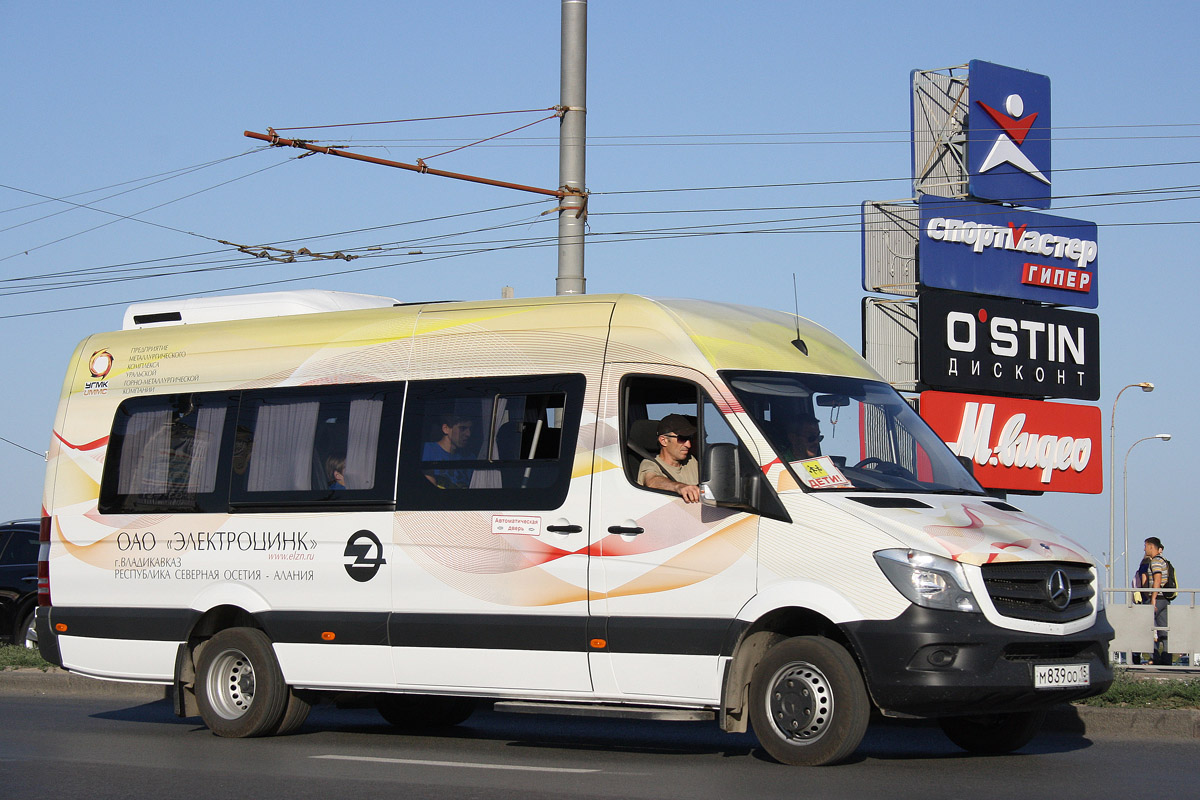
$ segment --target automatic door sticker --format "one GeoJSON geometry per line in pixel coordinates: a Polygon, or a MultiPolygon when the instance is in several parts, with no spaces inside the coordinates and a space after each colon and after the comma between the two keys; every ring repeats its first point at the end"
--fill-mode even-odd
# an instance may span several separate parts
{"type": "Polygon", "coordinates": [[[383,546],[374,533],[368,530],[359,530],[349,538],[344,553],[345,557],[355,559],[346,563],[345,568],[349,577],[358,582],[366,582],[375,577],[379,570],[380,566],[387,562],[383,557],[383,546]]]}

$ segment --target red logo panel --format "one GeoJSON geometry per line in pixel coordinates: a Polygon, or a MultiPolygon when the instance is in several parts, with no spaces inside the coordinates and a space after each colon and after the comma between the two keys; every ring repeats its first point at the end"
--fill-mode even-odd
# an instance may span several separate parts
{"type": "Polygon", "coordinates": [[[975,476],[984,487],[1004,490],[1100,493],[1103,489],[1103,448],[1101,414],[1098,407],[989,396],[929,391],[920,395],[920,414],[954,453],[973,459],[975,476]]]}

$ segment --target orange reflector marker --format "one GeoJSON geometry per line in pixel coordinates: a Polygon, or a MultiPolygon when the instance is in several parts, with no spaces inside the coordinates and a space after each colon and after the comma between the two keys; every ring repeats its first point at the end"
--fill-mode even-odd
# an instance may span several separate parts
{"type": "Polygon", "coordinates": [[[60,633],[65,633],[68,628],[67,624],[59,622],[55,624],[55,630],[60,633]]]}
{"type": "Polygon", "coordinates": [[[607,640],[600,638],[596,638],[591,640],[590,645],[593,649],[604,649],[607,645],[607,640]]]}
{"type": "Polygon", "coordinates": [[[336,637],[335,633],[331,631],[326,631],[321,634],[322,640],[327,641],[334,641],[336,637]]]}

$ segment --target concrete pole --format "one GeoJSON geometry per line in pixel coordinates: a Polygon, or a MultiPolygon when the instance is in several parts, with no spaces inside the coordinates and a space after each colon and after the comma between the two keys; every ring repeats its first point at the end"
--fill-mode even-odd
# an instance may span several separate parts
{"type": "Polygon", "coordinates": [[[556,295],[585,294],[584,261],[584,235],[586,224],[585,171],[586,114],[587,10],[587,0],[561,0],[561,58],[560,103],[562,114],[560,125],[560,189],[575,193],[566,195],[560,204],[559,219],[558,273],[556,284],[556,295]]]}

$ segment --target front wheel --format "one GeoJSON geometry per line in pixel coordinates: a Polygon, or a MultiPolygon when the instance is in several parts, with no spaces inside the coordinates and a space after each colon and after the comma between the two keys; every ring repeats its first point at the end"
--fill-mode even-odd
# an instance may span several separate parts
{"type": "Polygon", "coordinates": [[[750,686],[750,714],[752,726],[763,748],[774,758],[784,764],[802,766],[817,766],[835,763],[851,756],[865,735],[870,716],[870,704],[861,675],[852,657],[841,645],[821,637],[795,637],[781,642],[770,649],[754,671],[750,686]]]}
{"type": "Polygon", "coordinates": [[[244,738],[271,735],[278,731],[287,714],[291,692],[285,683],[268,638],[263,632],[252,628],[231,628],[218,633],[202,646],[196,665],[195,693],[202,719],[215,735],[230,738],[244,738]]]}
{"type": "Polygon", "coordinates": [[[1029,743],[1039,731],[1047,714],[1044,710],[1017,713],[995,714],[940,718],[939,723],[943,731],[952,742],[968,752],[986,755],[994,755],[1010,753],[1029,743]]]}

